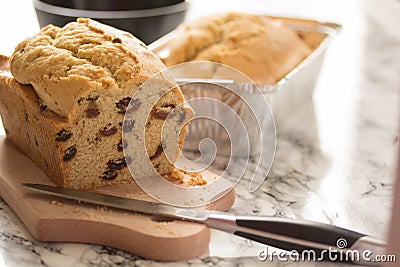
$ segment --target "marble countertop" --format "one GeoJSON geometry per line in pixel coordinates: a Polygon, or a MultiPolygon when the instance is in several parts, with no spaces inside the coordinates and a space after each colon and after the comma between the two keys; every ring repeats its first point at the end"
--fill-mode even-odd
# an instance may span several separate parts
{"type": "MultiPolygon", "coordinates": [[[[400,84],[400,33],[394,25],[400,25],[400,2],[395,0],[321,1],[314,0],[258,1],[230,1],[192,0],[187,18],[193,18],[212,12],[236,10],[286,16],[304,17],[336,22],[343,26],[341,33],[331,44],[326,55],[315,89],[313,101],[298,107],[298,111],[289,118],[282,129],[278,129],[276,156],[267,179],[256,193],[248,193],[248,183],[240,183],[237,187],[237,199],[231,211],[238,213],[307,219],[336,225],[385,239],[388,231],[396,170],[396,154],[399,146],[400,84]]],[[[257,254],[264,246],[254,242],[213,230],[208,254],[196,259],[179,263],[165,263],[147,260],[120,250],[97,245],[39,242],[32,237],[6,203],[0,200],[0,266],[207,266],[345,266],[340,264],[326,263],[268,261],[262,262],[257,259],[257,254]]],[[[2,14],[9,14],[0,17],[1,25],[0,54],[10,54],[16,43],[37,32],[38,27],[31,1],[26,0],[0,2],[2,14]]]]}

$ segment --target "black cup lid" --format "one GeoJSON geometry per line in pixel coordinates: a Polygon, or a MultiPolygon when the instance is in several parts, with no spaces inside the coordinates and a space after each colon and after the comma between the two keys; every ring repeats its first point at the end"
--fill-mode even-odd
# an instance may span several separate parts
{"type": "Polygon", "coordinates": [[[63,7],[75,9],[87,10],[104,11],[115,11],[138,10],[149,9],[163,7],[180,3],[186,0],[67,0],[69,1],[61,0],[41,0],[42,2],[53,5],[63,7]]]}

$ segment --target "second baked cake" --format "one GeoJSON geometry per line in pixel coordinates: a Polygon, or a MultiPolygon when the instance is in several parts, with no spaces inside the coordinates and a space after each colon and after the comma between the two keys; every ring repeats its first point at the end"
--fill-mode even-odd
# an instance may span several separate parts
{"type": "Polygon", "coordinates": [[[169,55],[163,59],[164,63],[169,66],[185,62],[202,60],[222,63],[235,68],[248,76],[257,84],[272,85],[281,79],[313,51],[300,37],[296,32],[284,26],[279,22],[263,16],[241,13],[230,12],[225,14],[215,15],[200,18],[178,27],[175,34],[170,42],[169,55]]]}

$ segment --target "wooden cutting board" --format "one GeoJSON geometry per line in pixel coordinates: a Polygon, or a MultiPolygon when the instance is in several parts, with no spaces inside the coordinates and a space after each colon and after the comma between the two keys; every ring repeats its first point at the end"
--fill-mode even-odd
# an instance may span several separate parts
{"type": "MultiPolygon", "coordinates": [[[[4,136],[0,136],[0,194],[25,225],[31,234],[38,240],[53,242],[78,242],[105,245],[121,249],[146,258],[165,261],[178,261],[190,259],[200,256],[207,251],[210,239],[210,231],[205,225],[175,220],[169,221],[160,221],[158,217],[94,205],[64,199],[33,192],[21,186],[21,183],[33,183],[54,184],[46,174],[8,141],[4,136]]],[[[125,197],[147,200],[152,200],[135,184],[110,186],[95,191],[125,197]]],[[[233,188],[229,193],[211,204],[209,208],[217,210],[227,210],[234,204],[235,194],[233,188]]]]}

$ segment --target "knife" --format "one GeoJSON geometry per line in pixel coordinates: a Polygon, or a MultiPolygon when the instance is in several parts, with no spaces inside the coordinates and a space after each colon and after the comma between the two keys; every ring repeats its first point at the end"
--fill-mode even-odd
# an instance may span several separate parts
{"type": "Polygon", "coordinates": [[[153,202],[120,197],[47,185],[42,184],[25,183],[21,184],[29,189],[46,194],[120,209],[177,219],[205,224],[211,228],[234,234],[261,243],[288,251],[307,252],[313,251],[316,260],[343,261],[371,266],[378,266],[374,259],[378,255],[384,255],[386,246],[385,242],[373,237],[353,231],[330,225],[311,221],[264,216],[238,215],[232,213],[191,208],[182,208],[153,202]]]}

